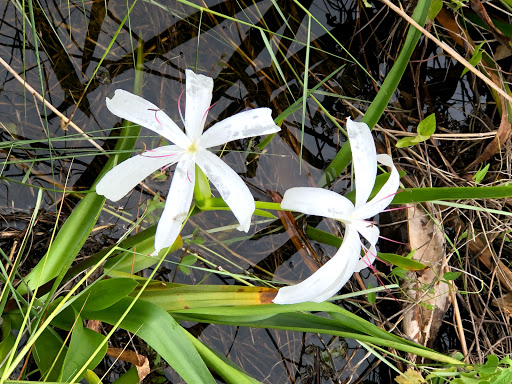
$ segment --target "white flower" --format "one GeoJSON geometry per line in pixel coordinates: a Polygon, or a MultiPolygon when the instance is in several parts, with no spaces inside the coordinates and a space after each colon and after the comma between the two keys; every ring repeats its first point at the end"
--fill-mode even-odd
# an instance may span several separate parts
{"type": "Polygon", "coordinates": [[[106,99],[107,108],[115,115],[145,127],[161,135],[175,144],[157,148],[131,158],[116,166],[104,176],[96,186],[96,192],[113,201],[119,200],[144,179],[158,169],[177,163],[165,205],[155,236],[155,252],[173,244],[189,211],[193,195],[195,180],[195,164],[197,164],[216,188],[239,222],[239,230],[248,231],[255,206],[254,200],[249,190],[238,174],[207,149],[234,140],[277,132],[281,129],[273,122],[270,108],[259,108],[239,113],[215,124],[202,134],[212,97],[213,79],[202,75],[197,75],[192,71],[186,69],[186,105],[184,122],[186,134],[166,114],[153,104],[142,98],[123,90],[117,89],[112,99],[106,99]]]}
{"type": "Polygon", "coordinates": [[[310,277],[298,284],[281,288],[273,302],[279,304],[293,304],[307,301],[320,302],[324,301],[338,292],[350,278],[354,272],[358,272],[373,263],[376,253],[375,245],[379,236],[379,230],[376,225],[366,220],[376,215],[390,204],[399,186],[399,175],[389,155],[377,155],[371,132],[365,123],[357,123],[347,119],[347,130],[351,148],[356,190],[355,205],[348,199],[332,191],[319,188],[292,188],[286,191],[281,204],[281,208],[305,213],[311,215],[323,216],[341,221],[345,225],[346,229],[342,245],[336,254],[325,264],[310,277]],[[374,198],[368,201],[376,180],[377,166],[377,161],[392,169],[389,178],[374,198]],[[360,236],[364,237],[370,245],[369,249],[365,256],[361,258],[361,243],[360,236]]]}

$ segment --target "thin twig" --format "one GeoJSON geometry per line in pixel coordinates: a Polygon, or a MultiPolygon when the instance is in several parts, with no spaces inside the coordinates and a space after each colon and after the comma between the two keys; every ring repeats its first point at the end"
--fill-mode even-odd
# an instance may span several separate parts
{"type": "Polygon", "coordinates": [[[42,102],[53,112],[83,136],[88,141],[95,147],[104,153],[106,151],[98,144],[88,135],[79,127],[63,114],[44,98],[34,89],[21,77],[18,74],[11,66],[0,57],[0,64],[2,64],[27,90],[29,92],[38,99],[42,102]]]}
{"type": "Polygon", "coordinates": [[[478,77],[485,82],[488,86],[492,88],[510,102],[512,102],[512,96],[508,95],[504,90],[498,87],[487,77],[481,72],[479,71],[447,44],[437,39],[437,38],[427,31],[416,22],[401,9],[392,3],[388,0],[381,0],[383,2],[397,13],[418,30],[444,50],[451,56],[466,67],[470,71],[472,72],[478,77]]]}

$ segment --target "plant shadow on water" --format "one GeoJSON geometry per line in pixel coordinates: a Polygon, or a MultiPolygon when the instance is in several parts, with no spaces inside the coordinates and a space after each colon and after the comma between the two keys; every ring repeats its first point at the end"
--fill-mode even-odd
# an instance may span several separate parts
{"type": "MultiPolygon", "coordinates": [[[[273,191],[282,194],[292,186],[315,186],[345,140],[332,120],[343,126],[346,118],[366,109],[398,54],[407,25],[379,3],[365,9],[355,1],[324,2],[303,0],[300,7],[290,1],[277,1],[286,23],[270,1],[242,2],[207,1],[208,13],[177,3],[161,5],[151,1],[138,3],[96,72],[97,65],[127,12],[126,1],[94,1],[86,3],[46,2],[34,5],[34,26],[39,40],[37,57],[32,33],[23,34],[23,16],[12,1],[4,2],[0,27],[1,56],[38,91],[43,83],[47,100],[108,150],[112,149],[120,130],[120,120],[106,109],[105,100],[118,88],[133,90],[137,50],[142,51],[143,96],[164,110],[173,120],[179,122],[178,101],[184,86],[184,70],[197,68],[197,72],[214,77],[213,103],[206,125],[249,108],[269,106],[275,118],[303,96],[305,61],[309,64],[308,85],[309,90],[337,70],[334,76],[308,102],[305,109],[303,138],[301,105],[281,123],[281,130],[264,149],[258,149],[259,138],[227,143],[222,158],[244,179],[257,201],[272,201],[273,191]],[[301,7],[308,10],[327,30],[314,23],[310,31],[311,49],[306,49],[308,17],[301,7]],[[279,71],[270,55],[259,27],[276,32],[273,36],[265,32],[280,66],[279,71]],[[234,18],[230,20],[216,16],[213,12],[234,18]],[[343,46],[337,46],[327,29],[343,46]]],[[[51,111],[45,111],[7,71],[1,71],[0,122],[3,154],[9,162],[2,171],[5,182],[0,191],[0,208],[5,222],[0,239],[2,249],[11,249],[22,238],[37,194],[26,184],[45,187],[42,209],[31,246],[31,258],[21,265],[20,274],[28,272],[41,256],[41,247],[50,240],[52,226],[46,220],[59,207],[61,195],[53,189],[88,190],[106,160],[102,154],[51,111]]],[[[331,336],[284,331],[183,322],[192,334],[236,363],[250,375],[266,383],[337,383],[342,382],[389,383],[396,374],[354,341],[331,336]]],[[[157,274],[158,279],[179,283],[224,285],[237,283],[232,277],[195,267],[209,268],[213,266],[195,258],[190,268],[177,267],[176,263],[191,254],[213,263],[219,270],[244,274],[267,281],[298,282],[311,274],[311,270],[280,220],[254,216],[250,234],[236,231],[231,212],[215,211],[194,215],[184,228],[185,250],[175,251],[157,274]]],[[[472,116],[497,120],[486,102],[492,100],[488,89],[480,88],[477,96],[455,62],[440,56],[435,44],[421,42],[382,123],[410,131],[424,115],[434,112],[446,132],[472,133],[472,116]]],[[[107,202],[108,211],[102,214],[93,235],[78,257],[85,257],[115,242],[148,206],[157,208],[145,220],[144,228],[157,221],[173,168],[149,179],[118,203],[107,202]]],[[[429,145],[425,154],[433,164],[461,172],[477,155],[477,145],[465,150],[454,140],[429,145]]],[[[363,297],[338,304],[381,326],[401,307],[383,292],[372,306],[363,297]]],[[[380,216],[381,223],[399,222],[383,229],[387,237],[407,242],[405,223],[391,213],[380,216]]],[[[297,218],[297,230],[305,232],[307,224],[341,236],[338,224],[313,217],[297,218]]],[[[372,273],[364,271],[361,279],[352,279],[341,293],[356,291],[379,283],[372,273]]],[[[392,157],[409,156],[390,145],[393,134],[382,130],[376,135],[378,152],[394,151],[392,157]]],[[[413,185],[423,186],[424,169],[406,159],[401,163],[413,185]]],[[[163,139],[142,128],[136,151],[163,145],[163,139]]],[[[335,248],[311,241],[311,250],[323,263],[336,252],[335,248]]],[[[345,193],[350,183],[350,174],[344,172],[330,188],[345,193]]],[[[72,211],[79,198],[70,194],[63,202],[60,221],[72,211]]],[[[171,368],[156,372],[149,378],[156,382],[162,374],[174,383],[182,380],[171,368]]],[[[407,254],[404,246],[381,242],[381,251],[407,254]]],[[[446,186],[441,173],[433,177],[435,186],[446,186]]],[[[376,267],[386,275],[391,268],[377,261],[376,267]]],[[[455,341],[443,345],[446,351],[460,347],[455,341]]],[[[108,379],[114,380],[119,373],[114,371],[108,379]]]]}

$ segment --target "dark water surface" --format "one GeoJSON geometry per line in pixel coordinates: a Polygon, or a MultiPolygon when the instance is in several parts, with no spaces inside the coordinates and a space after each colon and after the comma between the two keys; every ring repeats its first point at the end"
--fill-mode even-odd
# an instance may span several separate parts
{"type": "MultiPolygon", "coordinates": [[[[32,32],[12,0],[0,2],[0,55],[40,93],[43,84],[45,98],[103,146],[110,147],[121,121],[106,109],[105,98],[119,88],[133,90],[137,47],[143,52],[143,95],[180,123],[177,102],[184,85],[184,71],[188,68],[215,78],[213,106],[206,125],[249,108],[269,106],[276,117],[302,96],[304,64],[309,55],[309,89],[342,66],[322,90],[348,99],[317,93],[315,97],[334,118],[358,117],[357,108],[364,112],[376,93],[376,83],[382,83],[403,41],[405,25],[380,5],[363,9],[358,1],[300,1],[325,28],[311,22],[311,51],[306,51],[308,17],[301,7],[289,1],[276,1],[286,19],[286,24],[270,1],[210,1],[200,4],[234,19],[230,20],[171,1],[162,7],[155,2],[139,0],[96,73],[97,65],[127,12],[126,2],[117,0],[80,2],[46,1],[34,7],[41,77],[32,32]],[[284,80],[274,64],[259,30],[242,22],[266,28],[275,34],[265,33],[280,64],[284,80]],[[326,31],[330,32],[361,64],[356,64],[326,31]]],[[[46,187],[42,208],[51,215],[38,228],[30,257],[37,258],[47,240],[60,195],[51,191],[55,183],[81,190],[89,188],[106,158],[71,128],[65,131],[59,117],[48,110],[46,120],[43,107],[2,67],[0,71],[0,133],[3,144],[33,139],[18,146],[3,146],[0,153],[11,161],[27,159],[26,163],[5,165],[1,172],[0,207],[4,237],[0,239],[5,250],[25,227],[35,202],[35,190],[14,181],[46,187]]],[[[383,364],[373,368],[374,358],[352,340],[291,332],[195,324],[184,324],[206,344],[214,347],[257,379],[267,383],[332,383],[345,382],[386,383],[396,375],[383,364]]],[[[290,187],[314,185],[345,139],[314,100],[308,98],[300,162],[302,113],[300,109],[286,118],[281,131],[262,152],[253,147],[260,139],[228,143],[223,158],[244,178],[257,200],[271,201],[269,190],[282,194],[290,187]]],[[[262,270],[275,274],[275,281],[298,282],[311,274],[280,222],[257,217],[248,235],[234,230],[234,219],[229,212],[204,212],[193,217],[182,234],[191,234],[196,225],[204,242],[190,246],[194,251],[230,272],[245,272],[272,281],[262,270]]],[[[422,42],[414,57],[415,63],[407,72],[389,108],[399,112],[397,121],[386,114],[381,122],[396,130],[399,122],[407,131],[417,124],[419,113],[437,113],[446,132],[471,132],[471,115],[478,115],[490,97],[485,89],[475,96],[466,79],[460,79],[460,66],[440,54],[436,46],[422,42]]],[[[107,208],[123,218],[104,212],[82,256],[86,256],[119,238],[158,191],[165,198],[172,169],[160,178],[146,181],[147,189],[136,188],[132,194],[118,203],[107,202],[107,208]]],[[[173,265],[184,254],[175,252],[159,277],[181,283],[233,284],[235,280],[195,269],[187,275],[173,265]]],[[[454,167],[462,167],[472,151],[459,155],[453,143],[443,141],[438,145],[454,167]]],[[[163,140],[144,128],[137,143],[137,150],[163,145],[163,140]]],[[[334,254],[334,248],[311,242],[316,253],[325,260],[334,254]]],[[[346,189],[350,176],[341,176],[330,188],[340,192],[346,189]]],[[[77,199],[69,197],[63,207],[63,218],[71,211],[77,199]]],[[[337,230],[335,223],[322,222],[317,227],[330,232],[337,230]]],[[[388,138],[379,133],[378,151],[385,150],[388,138]]],[[[177,384],[181,379],[168,368],[164,375],[177,384]]],[[[361,289],[353,280],[342,292],[361,289]]],[[[391,236],[402,240],[397,227],[390,227],[391,236]]],[[[393,310],[393,304],[382,304],[381,314],[393,310]]],[[[386,252],[401,252],[397,245],[387,245],[386,252]]],[[[366,317],[354,304],[340,303],[366,317]]],[[[375,287],[376,283],[368,271],[362,273],[375,287]]],[[[317,226],[319,219],[307,218],[307,223],[317,226]]],[[[297,226],[305,229],[306,219],[300,218],[297,226]]],[[[391,222],[393,218],[384,216],[382,222],[391,222]]]]}

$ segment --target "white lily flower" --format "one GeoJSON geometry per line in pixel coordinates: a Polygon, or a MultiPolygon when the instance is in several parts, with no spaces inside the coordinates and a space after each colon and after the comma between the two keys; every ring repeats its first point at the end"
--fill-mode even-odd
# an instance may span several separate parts
{"type": "Polygon", "coordinates": [[[176,125],[172,119],[156,106],[143,98],[120,89],[116,90],[113,99],[106,99],[107,108],[115,115],[145,127],[163,136],[175,144],[157,148],[131,158],[116,166],[104,176],[96,186],[96,192],[113,201],[119,200],[144,179],[158,169],[177,163],[165,205],[155,236],[155,252],[173,244],[189,211],[193,195],[195,180],[195,164],[197,164],[216,188],[239,222],[239,230],[248,231],[255,206],[254,200],[248,188],[238,174],[207,149],[238,139],[278,132],[280,128],[273,122],[270,108],[259,108],[239,113],[213,125],[206,132],[202,133],[212,97],[213,79],[209,77],[195,74],[192,70],[186,70],[186,86],[185,133],[176,125]]]}
{"type": "Polygon", "coordinates": [[[375,246],[379,236],[379,230],[376,225],[366,220],[380,213],[392,200],[399,186],[399,175],[393,164],[391,157],[385,154],[377,155],[371,132],[366,124],[354,122],[348,119],[347,124],[348,135],[351,147],[356,190],[355,205],[348,199],[332,191],[319,188],[302,187],[287,189],[281,203],[283,209],[296,211],[311,215],[322,216],[341,221],[345,226],[346,230],[342,245],[336,254],[325,264],[307,279],[296,285],[280,288],[273,302],[279,304],[293,304],[307,301],[322,302],[334,295],[341,289],[354,273],[366,268],[375,260],[376,250],[375,246]],[[392,169],[389,178],[374,198],[368,201],[376,180],[377,168],[377,161],[382,164],[392,169]],[[366,239],[370,246],[365,256],[361,258],[361,236],[366,239]]]}

